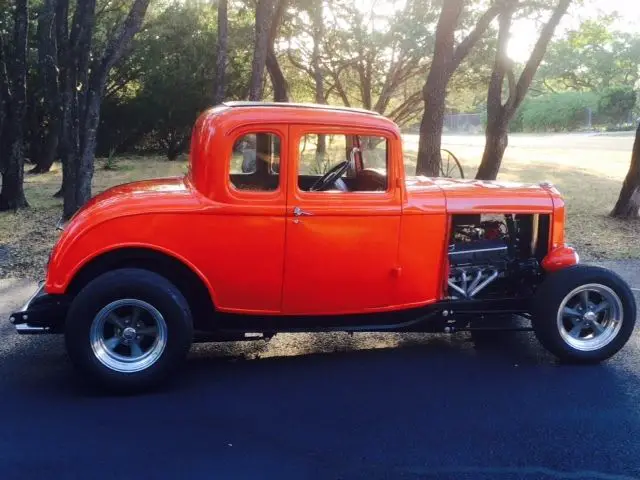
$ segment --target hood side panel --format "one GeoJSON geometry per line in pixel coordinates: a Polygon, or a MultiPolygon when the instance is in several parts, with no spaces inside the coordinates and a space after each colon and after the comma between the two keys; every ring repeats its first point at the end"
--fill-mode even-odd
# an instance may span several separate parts
{"type": "Polygon", "coordinates": [[[446,212],[451,213],[550,213],[554,210],[553,203],[547,190],[538,185],[530,185],[512,182],[508,182],[469,180],[459,180],[443,178],[409,177],[407,181],[407,189],[410,195],[421,196],[421,192],[436,187],[442,191],[446,200],[446,212]]]}

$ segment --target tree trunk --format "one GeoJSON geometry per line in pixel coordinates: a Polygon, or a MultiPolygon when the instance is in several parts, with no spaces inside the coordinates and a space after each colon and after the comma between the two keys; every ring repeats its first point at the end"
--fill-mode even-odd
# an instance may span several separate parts
{"type": "Polygon", "coordinates": [[[26,82],[27,87],[26,100],[27,98],[25,129],[24,135],[25,143],[25,149],[24,153],[25,159],[25,167],[29,164],[35,164],[40,156],[40,153],[43,136],[44,115],[42,106],[38,100],[42,95],[42,86],[39,78],[32,72],[28,68],[26,82]]]}
{"type": "Polygon", "coordinates": [[[624,181],[617,201],[614,208],[610,214],[613,217],[625,219],[635,219],[640,218],[640,124],[639,124],[636,131],[635,141],[633,146],[630,167],[624,181]]]}
{"type": "Polygon", "coordinates": [[[217,41],[216,76],[214,90],[214,106],[223,102],[225,97],[225,77],[228,52],[228,0],[218,0],[218,24],[217,41]]]}
{"type": "Polygon", "coordinates": [[[439,175],[442,161],[440,152],[444,118],[447,86],[453,74],[491,24],[502,8],[502,2],[494,2],[479,18],[474,27],[462,41],[455,45],[455,32],[466,2],[462,0],[447,0],[442,3],[442,7],[436,30],[434,54],[425,86],[423,90],[424,112],[420,128],[420,135],[416,174],[420,175],[435,176],[439,175]]]}
{"type": "Polygon", "coordinates": [[[9,154],[8,139],[8,132],[7,132],[9,121],[8,112],[10,101],[10,95],[8,83],[8,76],[5,59],[5,49],[2,35],[0,35],[0,174],[4,173],[9,154]]]}
{"type": "Polygon", "coordinates": [[[44,118],[46,125],[41,145],[38,151],[38,157],[31,160],[37,164],[29,173],[44,173],[49,171],[57,155],[62,112],[61,107],[58,77],[58,56],[56,26],[56,0],[45,0],[42,10],[38,18],[38,66],[43,84],[42,88],[43,100],[44,118]]]}
{"type": "Polygon", "coordinates": [[[86,203],[91,197],[91,183],[94,171],[94,159],[97,136],[97,130],[99,125],[101,102],[106,82],[106,76],[92,79],[86,98],[84,121],[81,130],[83,131],[81,149],[77,166],[77,177],[76,196],[75,198],[78,208],[86,203]]]}
{"type": "Polygon", "coordinates": [[[249,89],[249,100],[254,101],[259,101],[262,97],[262,93],[264,77],[264,72],[268,51],[270,18],[271,16],[272,4],[271,0],[258,0],[255,17],[255,30],[254,51],[249,89]]]}
{"type": "MultiPolygon", "coordinates": [[[[503,106],[503,92],[504,80],[511,68],[511,62],[507,52],[510,34],[510,28],[517,0],[511,0],[499,17],[499,28],[497,42],[496,54],[488,89],[487,98],[487,124],[485,133],[486,141],[481,163],[475,179],[488,180],[496,180],[508,142],[508,126],[513,114],[510,109],[514,108],[509,101],[503,106]]],[[[510,97],[514,99],[514,79],[509,79],[510,97]]]]}
{"type": "Polygon", "coordinates": [[[505,151],[508,145],[508,129],[507,125],[492,121],[491,125],[487,124],[486,135],[486,142],[481,163],[476,175],[476,179],[487,180],[496,180],[505,151]]]}
{"type": "Polygon", "coordinates": [[[287,0],[279,0],[276,4],[274,13],[272,17],[271,21],[266,60],[266,67],[270,77],[274,91],[274,101],[279,102],[289,102],[289,86],[283,73],[276,55],[274,45],[277,40],[279,28],[287,5],[287,0]]]}
{"type": "Polygon", "coordinates": [[[82,11],[78,14],[78,7],[74,16],[74,23],[69,40],[66,77],[63,92],[63,129],[65,138],[63,168],[63,184],[62,191],[64,200],[63,217],[68,218],[91,198],[91,182],[94,171],[94,160],[101,105],[109,72],[127,49],[134,36],[139,30],[147,10],[150,0],[135,0],[124,22],[109,40],[101,57],[93,60],[89,73],[88,64],[95,9],[95,0],[89,0],[82,3],[82,11]],[[76,14],[80,17],[76,20],[76,14]]]}
{"type": "Polygon", "coordinates": [[[443,75],[438,75],[430,74],[426,85],[423,94],[425,109],[420,126],[418,158],[416,169],[416,174],[434,177],[440,175],[441,157],[441,140],[443,129],[445,106],[446,86],[449,80],[443,71],[443,75]]]}
{"type": "Polygon", "coordinates": [[[463,0],[449,0],[443,3],[436,31],[435,46],[432,63],[423,92],[424,112],[420,127],[419,146],[416,169],[416,175],[438,176],[440,172],[441,158],[441,139],[443,127],[447,86],[453,72],[450,64],[453,56],[455,41],[455,31],[458,21],[463,9],[463,0]]]}
{"type": "MultiPolygon", "coordinates": [[[[26,112],[26,85],[27,63],[28,17],[28,0],[16,0],[14,14],[13,57],[12,67],[8,69],[11,96],[10,101],[10,124],[8,129],[9,143],[9,154],[2,178],[2,185],[0,191],[0,210],[14,210],[29,207],[24,194],[24,123],[26,112]]],[[[1,60],[5,60],[4,53],[1,60]]]]}
{"type": "Polygon", "coordinates": [[[499,28],[496,55],[487,97],[487,122],[485,151],[475,178],[485,180],[496,180],[508,141],[508,126],[527,94],[536,72],[539,67],[557,26],[569,7],[571,0],[559,0],[549,20],[543,27],[532,52],[517,82],[512,67],[512,62],[508,56],[508,45],[513,14],[519,4],[518,0],[510,0],[505,3],[499,21],[499,28]],[[502,95],[505,76],[507,77],[509,94],[507,100],[503,103],[502,95]]]}
{"type": "Polygon", "coordinates": [[[274,91],[274,101],[279,102],[289,102],[289,86],[281,69],[275,52],[272,46],[269,46],[266,59],[266,66],[270,76],[274,91]]]}
{"type": "MultiPolygon", "coordinates": [[[[322,44],[324,36],[323,1],[318,1],[312,8],[311,17],[312,15],[313,40],[312,63],[313,74],[315,89],[315,103],[320,104],[326,103],[325,99],[324,82],[324,77],[321,66],[322,44]]],[[[326,135],[320,133],[317,139],[316,155],[321,158],[326,152],[326,135]]]]}

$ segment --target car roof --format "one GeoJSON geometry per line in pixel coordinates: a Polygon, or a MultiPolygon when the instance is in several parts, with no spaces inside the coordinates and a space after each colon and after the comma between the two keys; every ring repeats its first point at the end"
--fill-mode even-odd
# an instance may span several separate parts
{"type": "Polygon", "coordinates": [[[230,101],[221,103],[223,106],[234,108],[261,107],[292,108],[315,110],[325,110],[343,112],[348,112],[372,115],[373,116],[382,116],[377,112],[359,108],[339,106],[334,106],[321,104],[305,103],[275,102],[245,101],[230,101]]]}

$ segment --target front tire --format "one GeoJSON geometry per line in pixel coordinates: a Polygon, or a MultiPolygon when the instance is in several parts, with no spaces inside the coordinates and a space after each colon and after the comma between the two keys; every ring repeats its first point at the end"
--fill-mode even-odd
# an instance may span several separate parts
{"type": "Polygon", "coordinates": [[[75,298],[68,313],[65,329],[65,338],[68,354],[73,363],[86,377],[109,389],[124,392],[140,391],[154,387],[166,380],[170,375],[185,359],[191,345],[193,334],[192,318],[188,304],[181,292],[167,279],[153,272],[141,269],[124,268],[107,272],[94,279],[81,290],[75,298]]]}
{"type": "Polygon", "coordinates": [[[600,267],[577,265],[548,275],[536,292],[534,300],[532,326],[537,337],[542,345],[561,360],[573,363],[596,363],[608,359],[620,350],[628,340],[634,328],[636,320],[636,305],[634,296],[626,282],[613,272],[600,267]]]}

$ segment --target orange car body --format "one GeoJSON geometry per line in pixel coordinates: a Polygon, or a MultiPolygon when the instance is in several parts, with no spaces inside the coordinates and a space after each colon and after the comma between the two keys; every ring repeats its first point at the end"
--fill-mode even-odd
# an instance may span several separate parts
{"type": "Polygon", "coordinates": [[[241,109],[223,105],[203,113],[194,127],[190,153],[190,172],[184,177],[137,182],[112,188],[96,196],[69,221],[52,253],[44,286],[47,294],[64,294],[80,271],[101,256],[115,250],[134,247],[156,251],[176,259],[196,274],[207,288],[215,309],[222,312],[267,315],[330,315],[390,311],[428,305],[446,297],[448,270],[447,251],[452,213],[526,213],[551,215],[548,252],[541,265],[549,272],[575,264],[578,258],[564,242],[564,202],[552,186],[428,178],[405,175],[400,129],[393,122],[381,116],[363,112],[318,107],[244,105],[241,109]],[[388,140],[388,190],[377,192],[305,192],[298,189],[297,170],[300,138],[308,132],[321,134],[376,135],[388,140]],[[229,181],[229,159],[235,140],[255,128],[281,137],[279,186],[272,192],[237,191],[229,181]],[[296,206],[311,215],[294,216],[296,206]]]}

